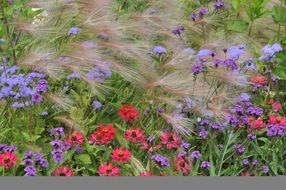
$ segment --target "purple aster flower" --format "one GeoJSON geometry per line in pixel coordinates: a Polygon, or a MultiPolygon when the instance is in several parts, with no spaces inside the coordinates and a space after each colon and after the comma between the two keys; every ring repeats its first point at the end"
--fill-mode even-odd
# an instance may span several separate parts
{"type": "Polygon", "coordinates": [[[11,146],[7,145],[3,148],[4,153],[5,152],[14,152],[18,150],[18,147],[14,145],[9,145],[11,146]]]}
{"type": "Polygon", "coordinates": [[[187,154],[187,152],[183,151],[179,153],[178,156],[178,157],[183,158],[185,158],[187,154]]]}
{"type": "Polygon", "coordinates": [[[247,114],[256,115],[257,116],[261,116],[263,113],[264,112],[262,108],[258,107],[249,107],[246,111],[247,114]]]}
{"type": "Polygon", "coordinates": [[[165,48],[161,46],[157,46],[153,48],[153,53],[160,55],[164,54],[168,53],[167,52],[165,48]]]}
{"type": "Polygon", "coordinates": [[[199,63],[200,64],[196,64],[192,65],[192,68],[191,69],[194,75],[196,75],[204,71],[204,66],[203,65],[199,63]]]}
{"type": "Polygon", "coordinates": [[[42,93],[46,92],[46,91],[48,87],[48,81],[44,79],[40,79],[42,80],[39,80],[36,86],[36,90],[38,93],[42,93]]]}
{"type": "Polygon", "coordinates": [[[181,147],[185,149],[186,150],[188,150],[190,148],[191,144],[190,143],[182,142],[181,147]]]}
{"type": "Polygon", "coordinates": [[[269,45],[264,46],[262,49],[263,54],[259,59],[260,61],[264,61],[268,62],[272,60],[274,57],[275,59],[275,54],[283,50],[280,44],[273,44],[272,46],[268,44],[269,45]]]}
{"type": "Polygon", "coordinates": [[[211,50],[207,49],[201,49],[198,53],[198,57],[202,58],[205,57],[210,56],[212,52],[211,50]]]}
{"type": "Polygon", "coordinates": [[[42,168],[47,168],[49,165],[48,161],[46,159],[42,159],[38,162],[39,164],[42,168]]]}
{"type": "Polygon", "coordinates": [[[203,139],[206,139],[208,136],[208,132],[206,130],[202,130],[199,132],[199,136],[203,139]]]}
{"type": "Polygon", "coordinates": [[[241,154],[245,151],[245,147],[241,144],[235,144],[234,146],[234,150],[239,154],[241,154]]]}
{"type": "Polygon", "coordinates": [[[80,33],[81,29],[80,31],[80,28],[76,27],[74,27],[70,28],[70,30],[68,32],[69,37],[70,36],[74,36],[80,33]]]}
{"type": "Polygon", "coordinates": [[[256,135],[252,133],[251,133],[247,135],[247,138],[250,140],[255,140],[256,139],[256,135]]]}
{"type": "Polygon", "coordinates": [[[249,95],[246,93],[241,93],[237,99],[236,100],[237,103],[247,101],[251,100],[250,99],[250,95],[249,95]]]}
{"type": "Polygon", "coordinates": [[[39,115],[42,116],[47,116],[48,114],[48,112],[46,111],[42,112],[40,112],[39,115]]]}
{"type": "Polygon", "coordinates": [[[240,56],[244,54],[244,48],[242,48],[237,46],[233,46],[229,48],[228,47],[227,54],[230,59],[236,60],[239,59],[240,56]]]}
{"type": "Polygon", "coordinates": [[[236,60],[230,59],[226,59],[223,64],[225,65],[223,66],[233,71],[236,70],[240,69],[239,68],[235,61],[236,60]]]}
{"type": "Polygon", "coordinates": [[[237,104],[236,104],[234,108],[236,113],[241,114],[245,113],[244,112],[244,109],[241,105],[237,104]]]}
{"type": "Polygon", "coordinates": [[[239,121],[236,115],[228,115],[226,119],[229,123],[230,124],[236,126],[239,124],[239,121]]]}
{"type": "Polygon", "coordinates": [[[25,167],[24,171],[27,173],[24,175],[29,176],[36,176],[37,171],[35,167],[33,166],[29,166],[25,167]]]}
{"type": "Polygon", "coordinates": [[[244,159],[242,162],[244,166],[250,165],[249,164],[249,160],[248,159],[244,159]]]}
{"type": "Polygon", "coordinates": [[[154,141],[155,140],[155,136],[150,136],[147,138],[147,142],[150,143],[154,141]]]}
{"type": "Polygon", "coordinates": [[[170,162],[168,158],[163,156],[159,154],[155,154],[157,155],[152,155],[150,158],[155,161],[155,162],[163,167],[168,167],[170,166],[170,162]]]}
{"type": "Polygon", "coordinates": [[[94,101],[92,104],[92,105],[94,109],[98,109],[98,108],[102,107],[102,104],[98,101],[94,101]]]}
{"type": "Polygon", "coordinates": [[[33,152],[31,151],[26,151],[24,154],[24,159],[32,159],[33,155],[33,152]]]}
{"type": "Polygon", "coordinates": [[[207,169],[211,168],[211,163],[207,161],[203,161],[200,166],[202,168],[207,169]]]}
{"type": "Polygon", "coordinates": [[[194,151],[190,154],[190,157],[193,159],[199,159],[201,157],[201,153],[198,151],[196,150],[194,151]]]}
{"type": "Polygon", "coordinates": [[[165,111],[165,109],[161,107],[160,106],[157,110],[158,113],[164,113],[165,111]]]}
{"type": "Polygon", "coordinates": [[[216,2],[214,4],[215,9],[220,9],[224,8],[225,4],[223,0],[216,0],[216,2]]]}
{"type": "Polygon", "coordinates": [[[62,147],[63,143],[61,140],[54,140],[49,143],[55,148],[58,149],[62,147]]]}
{"type": "Polygon", "coordinates": [[[77,154],[82,154],[84,151],[85,150],[81,147],[76,147],[75,152],[77,154]]]}
{"type": "Polygon", "coordinates": [[[263,173],[268,174],[269,172],[269,167],[267,165],[263,165],[262,168],[263,173]]]}
{"type": "Polygon", "coordinates": [[[248,70],[256,71],[257,68],[255,62],[253,58],[248,58],[245,62],[245,69],[248,70]]]}
{"type": "Polygon", "coordinates": [[[220,123],[216,122],[215,122],[211,124],[211,128],[217,130],[221,130],[222,129],[222,125],[220,123]]]}
{"type": "Polygon", "coordinates": [[[34,158],[36,162],[38,162],[42,160],[43,159],[43,155],[41,153],[37,152],[35,153],[34,154],[34,158]]]}
{"type": "Polygon", "coordinates": [[[57,153],[53,155],[53,160],[58,164],[62,163],[64,160],[64,154],[62,153],[57,153]]]}

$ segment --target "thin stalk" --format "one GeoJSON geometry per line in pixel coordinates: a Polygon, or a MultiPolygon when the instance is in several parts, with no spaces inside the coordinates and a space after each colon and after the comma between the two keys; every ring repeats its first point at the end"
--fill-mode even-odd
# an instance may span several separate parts
{"type": "Polygon", "coordinates": [[[226,156],[227,149],[229,145],[231,140],[232,132],[231,132],[228,139],[226,146],[225,146],[223,154],[221,158],[219,168],[218,175],[219,177],[222,169],[222,167],[224,160],[225,154],[226,156]]]}
{"type": "Polygon", "coordinates": [[[252,21],[251,22],[248,34],[249,38],[251,35],[251,33],[253,28],[254,20],[252,21]]]}

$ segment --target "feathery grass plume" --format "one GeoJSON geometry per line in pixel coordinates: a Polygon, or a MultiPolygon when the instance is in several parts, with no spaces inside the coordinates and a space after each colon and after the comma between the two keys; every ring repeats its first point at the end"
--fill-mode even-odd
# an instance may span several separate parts
{"type": "Polygon", "coordinates": [[[51,101],[61,108],[66,111],[68,111],[73,107],[74,103],[69,97],[66,97],[53,94],[49,93],[44,95],[47,99],[51,101]]]}
{"type": "Polygon", "coordinates": [[[193,125],[192,121],[189,119],[182,116],[182,115],[175,112],[174,112],[170,114],[164,113],[162,113],[160,114],[163,119],[169,124],[170,124],[172,128],[173,128],[176,133],[184,135],[189,136],[192,134],[190,133],[195,133],[192,129],[193,125]]]}
{"type": "Polygon", "coordinates": [[[134,169],[135,168],[138,172],[134,175],[140,175],[140,173],[146,172],[146,170],[141,162],[133,156],[130,158],[130,162],[134,169]]]}
{"type": "Polygon", "coordinates": [[[58,116],[54,117],[54,119],[61,122],[62,123],[63,123],[71,129],[71,131],[75,130],[78,131],[85,132],[85,131],[82,126],[81,126],[77,124],[72,119],[65,115],[60,115],[62,116],[58,116]]]}

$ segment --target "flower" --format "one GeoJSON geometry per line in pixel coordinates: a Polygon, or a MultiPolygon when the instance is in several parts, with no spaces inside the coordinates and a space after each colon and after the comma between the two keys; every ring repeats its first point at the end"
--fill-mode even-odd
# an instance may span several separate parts
{"type": "Polygon", "coordinates": [[[252,164],[255,166],[256,164],[257,166],[259,162],[257,161],[259,160],[253,160],[252,164]]]}
{"type": "Polygon", "coordinates": [[[64,128],[63,127],[59,127],[57,128],[51,128],[50,131],[49,130],[51,137],[53,135],[57,135],[62,136],[64,133],[64,128]]]}
{"type": "Polygon", "coordinates": [[[102,107],[102,104],[98,101],[94,101],[92,104],[92,105],[94,109],[98,109],[98,108],[102,107]]]}
{"type": "Polygon", "coordinates": [[[191,161],[190,161],[187,159],[185,159],[181,157],[177,157],[176,160],[176,170],[180,171],[184,174],[188,174],[190,171],[190,167],[191,161]]]}
{"type": "Polygon", "coordinates": [[[245,150],[245,147],[241,144],[235,144],[233,147],[238,154],[242,154],[245,150]]]}
{"type": "Polygon", "coordinates": [[[185,29],[184,26],[178,26],[172,31],[173,33],[174,34],[178,36],[182,36],[181,35],[185,29]]]}
{"type": "Polygon", "coordinates": [[[200,152],[196,150],[197,151],[193,151],[190,155],[191,158],[194,159],[199,159],[201,157],[201,153],[200,152]]]}
{"type": "Polygon", "coordinates": [[[265,126],[264,122],[262,118],[254,119],[250,118],[249,125],[250,129],[256,130],[260,130],[264,128],[265,126]]]}
{"type": "Polygon", "coordinates": [[[72,176],[74,175],[73,171],[68,168],[68,166],[62,166],[64,167],[59,167],[53,171],[51,175],[54,176],[72,176]]]}
{"type": "Polygon", "coordinates": [[[181,143],[181,141],[175,133],[173,134],[170,133],[170,132],[166,132],[160,135],[160,137],[161,142],[160,142],[161,144],[166,146],[167,149],[173,149],[173,148],[175,149],[180,147],[181,143]]]}
{"type": "Polygon", "coordinates": [[[204,130],[202,130],[199,132],[199,136],[203,139],[206,139],[208,135],[208,131],[204,130]]]}
{"type": "Polygon", "coordinates": [[[119,176],[120,172],[120,168],[116,166],[114,166],[110,163],[106,163],[108,164],[104,164],[100,166],[99,167],[99,174],[106,176],[119,176]]]}
{"type": "Polygon", "coordinates": [[[250,79],[251,84],[252,82],[252,85],[259,87],[266,85],[268,83],[265,77],[261,75],[256,75],[258,76],[255,76],[251,78],[250,79]]]}
{"type": "Polygon", "coordinates": [[[17,159],[17,157],[15,153],[13,152],[6,152],[2,154],[0,154],[0,166],[4,166],[5,168],[9,168],[15,165],[16,165],[17,159]]]}
{"type": "Polygon", "coordinates": [[[69,143],[73,145],[74,144],[79,144],[77,145],[83,144],[85,139],[84,138],[83,134],[80,132],[77,131],[73,132],[73,133],[69,135],[68,142],[69,143]]]}
{"type": "Polygon", "coordinates": [[[205,15],[209,12],[208,11],[206,8],[202,7],[201,8],[200,7],[198,11],[200,15],[201,16],[205,15]]]}
{"type": "Polygon", "coordinates": [[[224,8],[225,4],[223,0],[216,0],[215,4],[214,2],[214,6],[217,10],[218,9],[224,8]]]}
{"type": "Polygon", "coordinates": [[[203,161],[200,166],[202,168],[208,169],[211,168],[211,163],[207,161],[203,161]]]}
{"type": "Polygon", "coordinates": [[[170,162],[168,158],[163,156],[159,154],[155,154],[157,155],[152,155],[150,158],[155,161],[155,162],[163,167],[168,167],[170,166],[170,162]]]}
{"type": "Polygon", "coordinates": [[[255,140],[256,139],[256,135],[252,133],[251,133],[247,135],[247,138],[250,140],[255,140]]]}
{"type": "Polygon", "coordinates": [[[121,148],[121,147],[118,148],[112,151],[111,158],[112,156],[113,161],[117,161],[121,163],[126,163],[131,157],[131,152],[129,150],[121,148]]]}
{"type": "Polygon", "coordinates": [[[278,110],[279,112],[282,108],[281,104],[279,103],[281,102],[275,101],[272,103],[272,109],[277,112],[278,110]]]}
{"type": "Polygon", "coordinates": [[[28,166],[24,168],[25,173],[26,172],[25,176],[36,176],[37,172],[36,168],[33,166],[28,166]]]}
{"type": "Polygon", "coordinates": [[[243,165],[246,165],[244,166],[249,165],[249,160],[247,159],[245,159],[241,162],[243,162],[243,165]]]}
{"type": "Polygon", "coordinates": [[[142,132],[140,128],[128,128],[130,129],[126,130],[125,135],[125,139],[134,143],[142,142],[142,139],[143,141],[145,137],[143,131],[142,132]]]}
{"type": "Polygon", "coordinates": [[[263,55],[258,59],[261,61],[263,61],[268,62],[272,60],[274,58],[275,58],[276,53],[281,52],[283,50],[281,46],[282,45],[275,43],[277,44],[273,44],[272,46],[269,44],[268,44],[262,48],[263,55]]]}
{"type": "Polygon", "coordinates": [[[80,33],[81,29],[80,31],[80,28],[76,27],[74,27],[70,28],[70,30],[68,31],[68,35],[71,36],[75,36],[80,33]]]}
{"type": "Polygon", "coordinates": [[[262,168],[263,173],[268,174],[269,172],[269,167],[267,165],[263,165],[262,168]]]}
{"type": "Polygon", "coordinates": [[[195,13],[191,13],[190,17],[194,22],[196,20],[197,16],[197,14],[195,13]]]}
{"type": "Polygon", "coordinates": [[[167,52],[165,48],[161,46],[157,46],[153,48],[153,53],[160,55],[164,54],[168,53],[167,52]]]}
{"type": "Polygon", "coordinates": [[[91,136],[89,138],[89,143],[91,144],[95,143],[99,145],[106,144],[110,144],[113,139],[115,138],[114,135],[117,130],[117,129],[112,127],[112,124],[108,124],[106,125],[102,125],[98,128],[100,129],[95,130],[91,136]]]}
{"type": "Polygon", "coordinates": [[[121,118],[122,119],[128,121],[133,121],[138,118],[140,113],[138,113],[140,112],[133,107],[134,106],[127,105],[123,105],[118,111],[118,113],[121,118]]]}
{"type": "Polygon", "coordinates": [[[140,172],[140,176],[147,176],[145,177],[149,176],[153,176],[155,175],[149,172],[142,172],[141,174],[140,172]]]}
{"type": "Polygon", "coordinates": [[[204,66],[203,65],[199,63],[200,64],[194,64],[191,69],[194,75],[196,75],[204,71],[204,66]]]}

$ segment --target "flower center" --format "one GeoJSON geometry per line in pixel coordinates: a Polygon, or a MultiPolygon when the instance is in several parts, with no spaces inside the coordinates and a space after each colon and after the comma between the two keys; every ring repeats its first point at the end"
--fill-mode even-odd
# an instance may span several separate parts
{"type": "Polygon", "coordinates": [[[9,162],[11,161],[10,158],[5,158],[4,161],[5,164],[11,163],[9,162]]]}
{"type": "Polygon", "coordinates": [[[122,157],[124,155],[123,151],[119,151],[118,154],[119,157],[122,157]]]}

